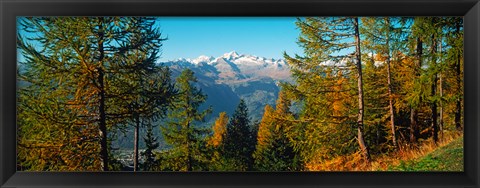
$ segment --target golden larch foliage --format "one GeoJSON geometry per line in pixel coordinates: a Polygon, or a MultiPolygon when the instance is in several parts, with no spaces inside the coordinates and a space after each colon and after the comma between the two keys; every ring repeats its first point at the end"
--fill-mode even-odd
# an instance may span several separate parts
{"type": "Polygon", "coordinates": [[[215,123],[213,127],[213,135],[209,141],[209,145],[211,145],[215,147],[217,147],[221,144],[225,137],[226,132],[226,128],[228,121],[228,117],[226,113],[227,112],[221,112],[215,123]]]}
{"type": "Polygon", "coordinates": [[[336,80],[336,84],[331,88],[336,92],[332,92],[332,97],[333,105],[332,103],[333,109],[333,116],[339,116],[344,115],[344,111],[346,111],[347,110],[345,105],[344,98],[346,97],[343,91],[342,90],[344,89],[344,85],[347,83],[347,79],[343,77],[341,72],[339,72],[338,80],[336,80]]]}
{"type": "Polygon", "coordinates": [[[278,95],[278,98],[276,102],[276,108],[275,113],[281,115],[285,115],[289,113],[290,103],[290,101],[288,100],[286,95],[284,91],[280,91],[278,95]]]}
{"type": "Polygon", "coordinates": [[[257,149],[265,147],[267,144],[268,146],[268,141],[270,140],[272,132],[272,128],[274,119],[272,117],[274,110],[270,105],[266,105],[264,109],[264,114],[262,118],[260,125],[259,123],[259,128],[257,138],[257,149]]]}

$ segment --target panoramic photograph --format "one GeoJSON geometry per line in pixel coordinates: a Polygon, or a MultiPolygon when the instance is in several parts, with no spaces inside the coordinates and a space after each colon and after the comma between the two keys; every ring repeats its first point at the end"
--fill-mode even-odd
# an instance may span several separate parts
{"type": "Polygon", "coordinates": [[[16,94],[17,144],[17,171],[91,172],[96,171],[162,172],[169,171],[233,172],[252,171],[274,172],[337,171],[464,172],[464,84],[463,17],[17,17],[17,90],[16,94]]]}

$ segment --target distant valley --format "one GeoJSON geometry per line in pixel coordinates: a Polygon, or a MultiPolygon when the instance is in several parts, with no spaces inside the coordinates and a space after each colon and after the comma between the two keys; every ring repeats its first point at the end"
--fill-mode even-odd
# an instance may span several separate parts
{"type": "MultiPolygon", "coordinates": [[[[290,70],[287,63],[282,59],[275,59],[242,54],[233,51],[218,57],[207,56],[203,55],[194,59],[188,59],[182,58],[165,62],[161,62],[162,65],[167,66],[171,69],[174,79],[179,75],[181,71],[187,68],[193,71],[198,80],[197,87],[201,88],[204,94],[208,96],[206,103],[200,107],[204,109],[212,105],[213,111],[206,119],[202,126],[208,126],[212,125],[219,113],[225,111],[230,117],[241,99],[244,99],[247,105],[251,122],[260,121],[266,104],[274,106],[278,95],[280,82],[292,82],[291,77],[290,70]]],[[[130,148],[134,146],[131,138],[134,134],[128,133],[124,136],[120,135],[117,145],[121,148],[130,148]]],[[[160,136],[160,132],[156,128],[156,135],[160,136]]],[[[140,143],[140,148],[143,148],[143,139],[140,143]]]]}

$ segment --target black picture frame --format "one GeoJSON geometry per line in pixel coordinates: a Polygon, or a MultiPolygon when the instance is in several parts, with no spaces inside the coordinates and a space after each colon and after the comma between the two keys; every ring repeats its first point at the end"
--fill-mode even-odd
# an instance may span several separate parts
{"type": "Polygon", "coordinates": [[[97,1],[91,0],[0,0],[1,19],[0,81],[0,188],[13,187],[473,187],[479,187],[479,164],[480,152],[479,148],[480,136],[479,127],[479,101],[478,88],[480,88],[479,76],[480,40],[480,4],[478,0],[335,0],[202,0],[101,0],[97,1]],[[139,172],[20,172],[16,171],[16,63],[16,16],[341,16],[464,16],[464,41],[465,53],[464,90],[465,108],[464,118],[465,126],[465,165],[464,172],[427,172],[423,173],[411,172],[279,172],[272,173],[248,172],[187,172],[139,172]]]}

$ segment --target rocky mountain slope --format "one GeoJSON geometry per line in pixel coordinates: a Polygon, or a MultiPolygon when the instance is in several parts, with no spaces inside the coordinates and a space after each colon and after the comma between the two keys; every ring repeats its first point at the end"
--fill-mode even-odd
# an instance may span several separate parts
{"type": "Polygon", "coordinates": [[[241,98],[246,101],[252,120],[259,120],[263,114],[263,109],[266,104],[274,105],[278,94],[279,88],[278,86],[279,82],[284,82],[291,81],[290,72],[288,66],[284,60],[268,58],[242,54],[233,51],[216,58],[203,55],[195,59],[178,59],[173,61],[163,62],[160,64],[170,67],[175,78],[183,69],[188,68],[195,72],[195,75],[198,79],[198,85],[208,96],[206,104],[213,107],[213,116],[217,116],[219,112],[225,111],[231,116],[236,106],[241,98]]]}
{"type": "MultiPolygon", "coordinates": [[[[260,121],[266,104],[274,106],[278,95],[280,82],[291,82],[290,71],[287,64],[284,60],[268,58],[242,54],[232,51],[219,57],[203,56],[193,59],[187,59],[183,58],[171,61],[160,62],[161,65],[167,66],[171,69],[173,78],[176,78],[183,70],[187,68],[192,70],[197,78],[197,85],[208,97],[206,103],[199,108],[204,109],[211,105],[214,111],[206,118],[206,122],[201,126],[211,126],[217,117],[219,113],[225,111],[231,117],[241,98],[244,99],[247,105],[251,122],[260,121]]],[[[133,134],[130,129],[130,133],[119,135],[119,139],[116,144],[120,148],[132,148],[133,144],[132,140],[133,134]]],[[[159,129],[156,129],[156,135],[161,136],[159,129]]],[[[143,148],[143,139],[140,143],[140,148],[143,148]]],[[[143,129],[140,134],[143,135],[143,129]]]]}

